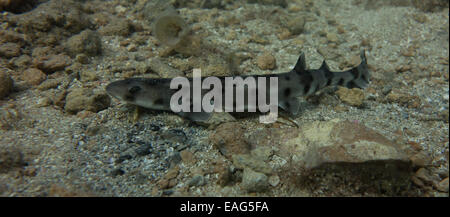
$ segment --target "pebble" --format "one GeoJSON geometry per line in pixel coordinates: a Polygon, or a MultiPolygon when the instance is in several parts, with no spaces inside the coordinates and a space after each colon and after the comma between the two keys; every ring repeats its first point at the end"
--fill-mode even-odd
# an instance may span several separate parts
{"type": "Polygon", "coordinates": [[[232,174],[229,167],[225,166],[221,165],[223,166],[220,166],[216,167],[215,171],[218,173],[218,177],[217,184],[219,184],[221,186],[225,186],[230,183],[230,182],[232,179],[232,174]]]}
{"type": "Polygon", "coordinates": [[[194,156],[189,150],[184,150],[180,152],[180,154],[181,158],[184,163],[189,164],[195,161],[194,156]]]}
{"type": "Polygon", "coordinates": [[[111,170],[111,174],[113,177],[118,176],[125,174],[125,171],[124,171],[120,168],[116,169],[115,168],[112,172],[111,170]]]}
{"type": "Polygon", "coordinates": [[[80,53],[82,54],[77,54],[75,58],[76,62],[83,64],[88,64],[90,60],[88,56],[86,54],[80,53]]]}
{"type": "Polygon", "coordinates": [[[119,156],[119,158],[114,162],[118,163],[121,163],[126,160],[132,159],[133,158],[132,155],[128,154],[123,154],[119,156]]]}
{"type": "Polygon", "coordinates": [[[201,175],[193,175],[195,176],[191,178],[187,183],[187,185],[191,187],[192,186],[201,186],[205,184],[206,184],[203,176],[201,175]]]}
{"type": "Polygon", "coordinates": [[[211,142],[226,158],[231,159],[233,155],[249,153],[250,151],[249,147],[244,136],[245,129],[237,122],[227,122],[229,123],[224,123],[220,125],[216,128],[215,132],[211,134],[210,139],[211,142]]]}
{"type": "Polygon", "coordinates": [[[65,47],[68,52],[71,56],[75,56],[79,54],[84,54],[90,56],[95,56],[101,53],[102,50],[101,37],[97,32],[90,30],[85,30],[80,33],[75,35],[68,39],[65,45],[65,47]]]}
{"type": "Polygon", "coordinates": [[[48,79],[44,81],[37,87],[37,89],[42,90],[46,90],[58,87],[58,85],[63,81],[60,79],[48,79]]]}
{"type": "Polygon", "coordinates": [[[250,155],[246,154],[237,154],[232,156],[233,161],[233,165],[237,168],[243,169],[244,168],[250,168],[255,171],[260,172],[267,174],[271,174],[272,173],[272,169],[269,165],[269,164],[250,155]]]}
{"type": "Polygon", "coordinates": [[[144,144],[140,146],[135,150],[135,153],[139,156],[144,156],[150,154],[152,150],[152,148],[151,144],[144,144]]]}
{"type": "Polygon", "coordinates": [[[14,58],[13,63],[15,67],[23,69],[23,68],[27,68],[28,66],[31,62],[31,57],[29,55],[23,54],[25,55],[22,55],[16,58],[14,58]]]}
{"type": "Polygon", "coordinates": [[[179,164],[182,160],[180,153],[181,152],[176,151],[175,150],[171,156],[170,154],[169,161],[171,166],[173,166],[179,164]]]}
{"type": "Polygon", "coordinates": [[[13,80],[8,73],[1,68],[0,69],[0,99],[2,99],[8,95],[12,91],[13,87],[13,80]]]}
{"type": "Polygon", "coordinates": [[[36,68],[30,68],[26,70],[25,70],[22,75],[22,79],[28,83],[30,85],[36,86],[42,83],[47,77],[45,73],[44,73],[40,70],[36,68]]]}
{"type": "Polygon", "coordinates": [[[21,52],[19,44],[13,43],[7,42],[9,43],[5,43],[1,45],[0,46],[0,56],[2,56],[8,58],[20,56],[21,52]]]}
{"type": "Polygon", "coordinates": [[[290,18],[289,18],[287,23],[286,26],[292,34],[297,35],[303,33],[305,24],[305,20],[303,16],[296,16],[298,17],[290,18]]]}
{"type": "Polygon", "coordinates": [[[274,187],[275,187],[280,183],[280,179],[278,175],[272,175],[274,176],[270,176],[268,180],[269,184],[274,187]]]}
{"type": "Polygon", "coordinates": [[[63,70],[67,65],[68,67],[71,63],[71,58],[68,56],[63,54],[60,54],[56,55],[51,55],[47,57],[36,59],[34,61],[35,65],[40,69],[43,71],[48,74],[56,71],[63,70]]]}
{"type": "Polygon", "coordinates": [[[174,143],[184,144],[187,140],[186,134],[181,130],[179,129],[169,129],[171,130],[165,131],[162,133],[160,135],[162,139],[168,140],[174,143]]]}
{"type": "Polygon", "coordinates": [[[164,177],[165,179],[169,179],[169,180],[177,177],[179,172],[179,167],[177,166],[172,167],[169,171],[168,171],[164,177]]]}
{"type": "Polygon", "coordinates": [[[365,92],[360,89],[356,88],[349,89],[345,87],[339,87],[339,88],[336,92],[336,93],[343,102],[352,106],[359,107],[362,105],[365,97],[364,93],[365,92]]]}
{"type": "Polygon", "coordinates": [[[420,152],[410,157],[410,159],[414,166],[421,167],[425,167],[430,165],[432,161],[432,160],[428,155],[423,152],[420,152]]]}
{"type": "MultiPolygon", "coordinates": [[[[283,27],[277,35],[280,40],[285,40],[291,38],[292,34],[289,30],[290,29],[284,28],[283,27]]],[[[267,42],[269,42],[268,40],[267,42]]]]}
{"type": "Polygon", "coordinates": [[[183,77],[185,76],[183,72],[174,68],[171,67],[167,64],[163,63],[160,59],[156,58],[150,60],[149,65],[151,71],[156,73],[162,78],[170,78],[179,77],[179,76],[183,77]]]}
{"type": "Polygon", "coordinates": [[[264,52],[264,53],[257,57],[256,61],[259,68],[263,70],[272,70],[276,68],[276,60],[274,56],[269,52],[264,52]]]}
{"type": "Polygon", "coordinates": [[[95,112],[97,112],[106,108],[110,105],[110,97],[106,93],[102,92],[94,93],[93,89],[81,88],[77,88],[70,91],[66,98],[66,103],[64,107],[65,111],[73,114],[78,112],[84,110],[95,112]]]}
{"type": "Polygon", "coordinates": [[[326,36],[328,41],[331,42],[337,43],[339,40],[337,34],[333,33],[327,33],[327,34],[326,36]]]}
{"type": "Polygon", "coordinates": [[[267,190],[269,186],[269,183],[268,178],[265,174],[257,172],[254,171],[248,168],[245,168],[243,172],[242,181],[241,185],[244,190],[250,193],[251,192],[263,192],[267,190]]]}
{"type": "Polygon", "coordinates": [[[102,35],[107,36],[112,36],[116,35],[121,36],[128,36],[131,32],[131,26],[129,22],[127,20],[123,19],[114,19],[105,26],[103,26],[99,29],[99,33],[102,35]]]}
{"type": "Polygon", "coordinates": [[[90,81],[94,81],[98,80],[98,75],[97,77],[96,71],[92,70],[81,70],[80,75],[80,80],[84,82],[90,81]]]}
{"type": "Polygon", "coordinates": [[[0,151],[0,173],[4,173],[9,171],[14,168],[21,167],[23,167],[25,164],[21,150],[20,150],[16,148],[2,148],[0,151]]]}
{"type": "Polygon", "coordinates": [[[428,170],[424,168],[420,168],[420,169],[416,171],[415,176],[416,177],[418,178],[425,183],[432,183],[432,177],[430,175],[428,170]]]}

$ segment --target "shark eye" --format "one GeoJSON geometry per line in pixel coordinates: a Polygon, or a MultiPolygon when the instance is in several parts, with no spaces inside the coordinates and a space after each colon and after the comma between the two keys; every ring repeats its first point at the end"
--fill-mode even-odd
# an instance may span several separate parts
{"type": "Polygon", "coordinates": [[[136,93],[142,89],[138,86],[134,86],[129,89],[129,93],[133,94],[136,93]]]}

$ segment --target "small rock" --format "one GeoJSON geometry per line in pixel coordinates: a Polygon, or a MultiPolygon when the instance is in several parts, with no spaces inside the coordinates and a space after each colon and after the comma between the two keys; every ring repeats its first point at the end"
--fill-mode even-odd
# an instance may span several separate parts
{"type": "Polygon", "coordinates": [[[115,7],[115,12],[119,14],[121,14],[125,13],[127,9],[121,5],[119,5],[115,7]]]}
{"type": "Polygon", "coordinates": [[[64,108],[67,112],[71,113],[75,113],[84,110],[95,112],[97,112],[106,108],[110,105],[110,97],[105,93],[94,93],[92,89],[78,88],[73,90],[67,95],[66,99],[66,103],[64,108]]]}
{"type": "Polygon", "coordinates": [[[15,58],[13,63],[15,67],[20,68],[20,69],[27,68],[31,62],[31,57],[28,55],[25,54],[20,56],[16,58],[15,58]]]}
{"type": "Polygon", "coordinates": [[[288,21],[286,26],[292,34],[297,35],[303,33],[305,24],[305,20],[303,16],[296,16],[298,17],[290,18],[288,21]]]}
{"type": "Polygon", "coordinates": [[[343,102],[352,106],[358,107],[362,105],[365,97],[364,95],[364,91],[360,90],[362,89],[354,88],[350,89],[343,87],[339,87],[338,91],[336,91],[336,93],[343,102]]]}
{"type": "Polygon", "coordinates": [[[168,180],[164,178],[160,180],[159,179],[158,183],[157,183],[160,189],[167,189],[169,186],[169,180],[168,180]]]}
{"type": "Polygon", "coordinates": [[[171,195],[174,193],[174,190],[172,189],[165,189],[167,190],[163,190],[162,195],[168,195],[166,196],[171,195]]]}
{"type": "Polygon", "coordinates": [[[416,185],[420,187],[424,187],[425,185],[423,181],[415,176],[412,176],[411,179],[412,182],[416,185]]]}
{"type": "Polygon", "coordinates": [[[412,67],[409,65],[400,65],[396,67],[396,71],[400,73],[408,71],[410,71],[412,67]]]}
{"type": "Polygon", "coordinates": [[[23,72],[22,79],[28,83],[30,85],[31,85],[35,86],[40,84],[47,78],[46,74],[41,71],[41,70],[34,68],[29,68],[23,72]]]}
{"type": "Polygon", "coordinates": [[[80,53],[82,54],[77,54],[75,58],[75,59],[78,63],[85,64],[89,63],[89,58],[86,54],[80,53]]]}
{"type": "Polygon", "coordinates": [[[193,175],[195,176],[191,178],[187,183],[187,185],[191,187],[192,186],[201,186],[205,184],[205,181],[203,176],[201,175],[193,175]]]}
{"type": "Polygon", "coordinates": [[[127,51],[130,52],[136,52],[137,51],[137,47],[136,44],[132,43],[131,44],[127,46],[127,51]]]}
{"type": "Polygon", "coordinates": [[[251,151],[251,155],[255,158],[259,160],[267,162],[272,155],[273,155],[273,151],[271,147],[264,146],[261,146],[257,147],[251,151]]]}
{"type": "Polygon", "coordinates": [[[169,182],[168,188],[171,188],[177,185],[178,184],[178,180],[176,179],[171,179],[169,182]]]}
{"type": "Polygon", "coordinates": [[[431,176],[428,170],[424,168],[420,168],[420,169],[416,171],[415,176],[421,180],[425,183],[432,183],[432,181],[433,181],[431,176]]]}
{"type": "Polygon", "coordinates": [[[13,80],[8,73],[1,68],[0,69],[0,99],[2,99],[8,95],[12,91],[13,87],[13,80]]]}
{"type": "Polygon", "coordinates": [[[0,56],[2,56],[8,58],[20,56],[21,52],[19,44],[13,43],[7,42],[9,43],[5,43],[1,45],[0,46],[0,56]]]}
{"type": "Polygon", "coordinates": [[[160,130],[160,126],[154,124],[150,124],[150,130],[153,131],[159,131],[160,130]]]}
{"type": "Polygon", "coordinates": [[[171,129],[169,130],[164,132],[160,134],[161,138],[167,140],[171,141],[172,142],[182,144],[186,142],[187,140],[186,134],[181,130],[179,129],[171,129]]]}
{"type": "Polygon", "coordinates": [[[179,76],[183,77],[185,76],[183,72],[171,67],[168,65],[164,63],[159,59],[158,58],[150,59],[149,66],[151,70],[151,71],[156,73],[162,78],[170,78],[179,77],[179,76]]]}
{"type": "Polygon", "coordinates": [[[132,155],[128,154],[123,154],[121,155],[120,155],[118,159],[117,158],[116,163],[121,163],[126,160],[132,159],[133,157],[132,155]]]}
{"type": "Polygon", "coordinates": [[[227,122],[229,123],[224,123],[220,125],[216,128],[215,132],[211,134],[210,139],[212,143],[216,147],[217,147],[222,154],[229,159],[231,159],[233,155],[238,154],[244,154],[250,152],[250,148],[245,139],[244,134],[245,130],[239,123],[235,122],[227,122]]]}
{"type": "Polygon", "coordinates": [[[272,175],[274,176],[270,176],[268,180],[269,184],[274,187],[275,187],[279,184],[280,180],[279,176],[277,175],[272,175]]]}
{"type": "Polygon", "coordinates": [[[247,154],[237,154],[232,156],[233,161],[233,165],[237,168],[243,169],[246,168],[250,168],[255,171],[260,172],[267,174],[271,174],[272,172],[272,168],[267,163],[252,156],[247,154]]]}
{"type": "MultiPolygon", "coordinates": [[[[289,30],[290,29],[284,28],[282,28],[279,33],[278,35],[277,33],[278,38],[281,40],[285,40],[291,38],[292,34],[289,30]]],[[[267,42],[268,44],[268,41],[267,42]]]]}
{"type": "Polygon", "coordinates": [[[421,167],[425,167],[430,165],[432,161],[431,157],[430,157],[426,154],[422,152],[420,152],[410,157],[410,159],[414,166],[421,167]]]}
{"type": "Polygon", "coordinates": [[[0,151],[0,173],[4,173],[9,171],[14,168],[19,167],[21,167],[25,165],[25,163],[23,159],[23,155],[21,151],[19,149],[15,148],[1,148],[0,151]]]}
{"type": "Polygon", "coordinates": [[[271,70],[275,69],[276,65],[276,60],[274,56],[270,53],[268,52],[264,52],[262,55],[258,56],[256,61],[259,68],[263,70],[271,70]]]}
{"type": "Polygon", "coordinates": [[[38,86],[37,89],[42,90],[46,90],[58,87],[58,85],[63,81],[60,79],[47,79],[38,86]]]}
{"type": "Polygon", "coordinates": [[[42,70],[48,74],[57,71],[65,69],[65,67],[70,65],[71,63],[71,58],[68,56],[63,54],[60,54],[56,55],[52,55],[41,59],[37,59],[35,63],[38,68],[42,70]]]}
{"type": "Polygon", "coordinates": [[[179,167],[177,166],[175,166],[169,170],[164,177],[164,178],[169,180],[177,177],[179,172],[179,167]]]}
{"type": "Polygon", "coordinates": [[[102,26],[99,30],[100,34],[104,35],[105,36],[111,36],[115,35],[122,36],[128,36],[131,32],[131,27],[130,23],[126,20],[122,19],[116,19],[109,22],[106,26],[102,26]]]}
{"type": "Polygon", "coordinates": [[[152,148],[151,144],[144,144],[142,145],[135,150],[135,153],[139,156],[144,156],[150,154],[152,150],[152,148]]]}
{"type": "Polygon", "coordinates": [[[328,41],[331,42],[337,43],[339,40],[337,34],[333,33],[327,33],[327,34],[326,36],[328,41]]]}
{"type": "Polygon", "coordinates": [[[448,177],[442,180],[442,181],[438,183],[436,187],[437,189],[438,190],[442,192],[449,192],[449,179],[448,177]]]}
{"type": "Polygon", "coordinates": [[[184,150],[180,152],[181,158],[184,163],[189,164],[195,161],[194,156],[189,150],[184,150]]]}
{"type": "Polygon", "coordinates": [[[218,174],[218,177],[217,184],[221,185],[219,186],[224,186],[231,182],[232,176],[232,174],[229,168],[230,167],[225,166],[221,166],[217,169],[216,170],[218,174]]]}
{"type": "Polygon", "coordinates": [[[87,127],[86,131],[86,135],[90,136],[94,136],[98,134],[102,129],[99,125],[91,125],[87,127]]]}
{"type": "Polygon", "coordinates": [[[243,174],[241,187],[248,192],[263,192],[267,190],[269,186],[268,178],[265,174],[257,172],[254,171],[248,168],[245,168],[243,174]]]}
{"type": "Polygon", "coordinates": [[[169,161],[171,166],[174,166],[178,164],[182,161],[180,154],[180,152],[176,151],[175,150],[171,156],[170,154],[169,161]]]}
{"type": "Polygon", "coordinates": [[[98,77],[95,71],[93,70],[82,70],[80,73],[80,80],[84,82],[90,81],[94,81],[98,80],[98,77]]]}
{"type": "Polygon", "coordinates": [[[337,32],[340,34],[344,34],[346,32],[344,26],[340,25],[338,26],[337,27],[337,32]]]}
{"type": "Polygon", "coordinates": [[[223,123],[232,122],[237,120],[233,117],[233,116],[226,112],[212,112],[210,117],[205,121],[199,121],[198,124],[207,126],[209,129],[213,129],[219,125],[223,123]]]}
{"type": "Polygon", "coordinates": [[[102,46],[101,45],[101,39],[100,35],[96,32],[91,30],[85,30],[80,33],[69,38],[65,46],[66,49],[70,55],[75,56],[78,54],[84,54],[90,56],[95,56],[101,53],[102,46]]]}
{"type": "Polygon", "coordinates": [[[42,97],[44,98],[40,98],[37,103],[37,106],[40,107],[44,107],[48,106],[52,104],[52,100],[48,97],[42,97]]]}
{"type": "Polygon", "coordinates": [[[114,177],[119,176],[125,174],[125,171],[124,171],[120,168],[116,169],[115,169],[111,171],[111,175],[114,177]]]}
{"type": "Polygon", "coordinates": [[[398,103],[398,104],[403,106],[407,106],[411,108],[415,108],[420,107],[421,103],[420,97],[411,95],[409,93],[405,93],[400,91],[396,89],[395,89],[391,91],[386,97],[387,102],[394,103],[398,103]]]}

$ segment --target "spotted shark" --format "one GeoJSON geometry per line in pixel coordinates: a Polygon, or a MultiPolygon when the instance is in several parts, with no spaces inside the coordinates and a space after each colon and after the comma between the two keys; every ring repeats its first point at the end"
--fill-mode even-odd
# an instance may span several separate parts
{"type": "MultiPolygon", "coordinates": [[[[250,76],[256,78],[263,77],[267,80],[275,76],[278,80],[278,107],[294,115],[298,113],[300,105],[298,97],[312,95],[324,88],[332,86],[341,86],[349,88],[366,88],[370,82],[370,76],[364,49],[360,53],[361,64],[348,70],[337,72],[331,71],[324,59],[319,69],[307,69],[305,59],[304,53],[301,53],[294,67],[291,71],[283,73],[267,75],[254,75],[240,76],[244,79],[250,76]]],[[[172,96],[179,90],[170,88],[171,78],[131,78],[123,80],[115,81],[107,85],[106,90],[109,95],[124,102],[150,109],[171,111],[170,101],[172,96]]],[[[199,112],[177,112],[178,115],[194,121],[205,121],[210,117],[211,113],[203,111],[199,112]]],[[[201,89],[202,96],[208,92],[208,89],[201,89]]],[[[224,85],[225,77],[218,77],[224,85]]],[[[192,88],[192,78],[188,78],[192,88]]],[[[270,93],[270,87],[267,88],[270,93]]]]}

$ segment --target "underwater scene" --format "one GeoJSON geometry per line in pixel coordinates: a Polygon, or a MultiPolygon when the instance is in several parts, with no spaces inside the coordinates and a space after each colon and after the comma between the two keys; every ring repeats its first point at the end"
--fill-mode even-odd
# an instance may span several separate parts
{"type": "Polygon", "coordinates": [[[449,0],[240,0],[0,0],[0,197],[108,196],[121,197],[231,197],[252,196],[275,197],[397,197],[449,197],[449,0]]]}

